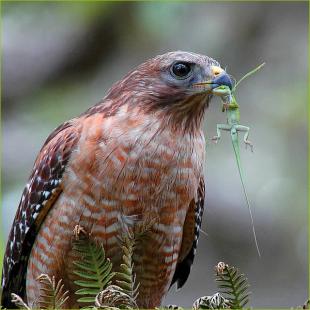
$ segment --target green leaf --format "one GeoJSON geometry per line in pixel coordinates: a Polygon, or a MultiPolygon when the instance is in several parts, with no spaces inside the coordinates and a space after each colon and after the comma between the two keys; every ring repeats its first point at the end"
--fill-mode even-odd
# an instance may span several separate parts
{"type": "Polygon", "coordinates": [[[222,264],[221,266],[222,268],[220,273],[219,270],[216,276],[216,281],[218,282],[218,286],[220,293],[225,295],[229,301],[231,309],[239,309],[243,307],[247,304],[249,300],[248,298],[250,294],[248,291],[249,286],[246,278],[244,274],[240,273],[238,269],[234,267],[231,267],[226,264],[222,264]]]}
{"type": "Polygon", "coordinates": [[[80,262],[74,261],[73,264],[77,267],[78,267],[83,270],[87,271],[91,271],[91,272],[93,271],[93,267],[91,266],[90,268],[89,265],[82,262],[80,262]]]}
{"type": "Polygon", "coordinates": [[[105,252],[103,246],[84,234],[78,239],[73,241],[73,248],[78,259],[73,262],[74,268],[72,272],[78,278],[73,282],[80,287],[74,294],[83,296],[78,299],[78,302],[87,303],[94,302],[95,298],[98,293],[106,288],[115,274],[112,270],[112,264],[108,258],[106,258],[105,252]],[[90,296],[84,296],[86,295],[92,295],[90,296]]]}
{"type": "Polygon", "coordinates": [[[119,279],[123,280],[128,282],[131,281],[131,276],[128,274],[118,272],[117,275],[119,279]]]}
{"type": "Polygon", "coordinates": [[[77,280],[73,282],[75,283],[75,284],[82,287],[87,287],[85,288],[89,287],[90,289],[90,287],[95,288],[100,288],[100,284],[98,282],[84,281],[80,280],[77,280]]]}
{"type": "Polygon", "coordinates": [[[122,246],[123,254],[123,262],[120,266],[120,272],[116,272],[116,283],[120,288],[123,292],[129,296],[131,300],[135,301],[137,297],[138,293],[138,289],[139,285],[136,284],[135,281],[136,278],[133,269],[133,252],[136,245],[136,240],[133,234],[128,234],[127,236],[123,236],[122,240],[123,244],[122,246]]]}
{"type": "Polygon", "coordinates": [[[245,285],[245,286],[238,290],[238,295],[240,295],[240,296],[248,290],[249,286],[250,285],[245,285]]]}
{"type": "Polygon", "coordinates": [[[112,273],[108,275],[102,283],[102,287],[104,287],[104,288],[108,286],[112,278],[114,277],[115,273],[112,273]]]}
{"type": "Polygon", "coordinates": [[[77,300],[78,302],[89,303],[94,303],[95,299],[95,297],[82,297],[77,300]]]}
{"type": "Polygon", "coordinates": [[[93,295],[97,293],[98,289],[84,288],[80,289],[75,292],[75,294],[80,295],[89,295],[89,294],[93,295]]]}
{"type": "Polygon", "coordinates": [[[75,271],[73,272],[74,274],[86,279],[95,280],[97,279],[97,275],[95,274],[90,274],[83,272],[75,271]]]}

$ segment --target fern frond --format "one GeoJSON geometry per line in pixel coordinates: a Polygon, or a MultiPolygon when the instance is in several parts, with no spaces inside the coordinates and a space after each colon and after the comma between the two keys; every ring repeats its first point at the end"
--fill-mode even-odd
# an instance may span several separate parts
{"type": "Polygon", "coordinates": [[[56,285],[55,277],[50,278],[47,274],[41,274],[37,279],[40,283],[41,285],[40,290],[39,307],[45,309],[61,309],[64,304],[68,299],[69,298],[68,294],[69,292],[64,290],[64,284],[62,283],[62,279],[59,280],[56,285]]]}
{"type": "Polygon", "coordinates": [[[228,299],[227,299],[219,293],[215,293],[214,295],[210,296],[205,296],[201,297],[195,301],[192,308],[193,310],[204,309],[225,309],[230,308],[230,304],[228,299]]]}
{"type": "Polygon", "coordinates": [[[135,301],[137,299],[138,293],[139,284],[136,284],[136,277],[133,270],[134,266],[133,261],[133,254],[135,246],[136,241],[133,233],[128,231],[128,234],[122,238],[123,262],[120,266],[121,271],[116,273],[116,278],[115,282],[131,299],[135,301]]]}
{"type": "MultiPolygon", "coordinates": [[[[22,309],[30,310],[31,309],[23,300],[19,295],[12,293],[11,294],[11,302],[15,304],[17,308],[22,309]]],[[[0,306],[0,309],[5,309],[1,307],[3,306],[0,306]]]]}
{"type": "Polygon", "coordinates": [[[137,305],[134,299],[129,295],[121,288],[118,286],[114,285],[110,285],[104,290],[99,293],[96,297],[95,302],[95,306],[101,309],[112,309],[110,308],[117,309],[128,309],[137,308],[137,305]]]}
{"type": "Polygon", "coordinates": [[[236,309],[240,309],[244,307],[248,303],[249,299],[250,292],[248,292],[249,285],[248,284],[247,279],[244,274],[239,273],[238,269],[232,266],[232,267],[224,263],[219,263],[216,268],[217,273],[216,274],[216,280],[221,293],[224,294],[229,301],[230,308],[236,309]]]}
{"type": "Polygon", "coordinates": [[[79,278],[73,282],[81,288],[74,293],[82,297],[78,298],[78,302],[93,303],[97,294],[108,286],[115,274],[112,270],[112,264],[108,258],[106,258],[104,249],[102,245],[83,234],[79,236],[79,238],[73,241],[73,250],[76,252],[77,260],[73,261],[74,268],[73,273],[79,278]]]}
{"type": "Polygon", "coordinates": [[[185,309],[181,307],[173,304],[171,304],[164,306],[160,307],[156,307],[155,310],[183,310],[185,309]]]}

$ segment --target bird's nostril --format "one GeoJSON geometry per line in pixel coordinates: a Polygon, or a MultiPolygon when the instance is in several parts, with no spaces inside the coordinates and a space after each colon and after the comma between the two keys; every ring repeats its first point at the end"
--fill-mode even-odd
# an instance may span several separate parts
{"type": "Polygon", "coordinates": [[[217,66],[212,66],[212,72],[214,76],[217,76],[221,74],[224,70],[221,68],[217,66]]]}

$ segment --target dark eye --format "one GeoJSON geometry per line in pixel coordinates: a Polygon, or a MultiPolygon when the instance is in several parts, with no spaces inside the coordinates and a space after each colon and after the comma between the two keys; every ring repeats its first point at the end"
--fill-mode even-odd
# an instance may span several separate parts
{"type": "Polygon", "coordinates": [[[178,78],[186,78],[189,74],[191,71],[191,65],[187,63],[181,62],[179,62],[174,64],[173,65],[171,69],[171,70],[174,76],[178,78]]]}

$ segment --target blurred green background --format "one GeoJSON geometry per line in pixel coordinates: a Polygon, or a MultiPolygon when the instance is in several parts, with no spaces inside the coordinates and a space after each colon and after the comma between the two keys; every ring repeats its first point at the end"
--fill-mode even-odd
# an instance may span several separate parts
{"type": "MultiPolygon", "coordinates": [[[[237,78],[265,60],[265,68],[239,86],[238,99],[241,105],[242,123],[251,127],[251,139],[256,146],[253,154],[242,147],[242,156],[249,196],[252,203],[258,239],[262,253],[262,259],[257,258],[248,215],[229,136],[224,134],[221,142],[216,146],[208,142],[206,173],[206,209],[202,226],[208,235],[201,235],[198,252],[189,280],[181,291],[170,290],[165,302],[189,307],[197,297],[214,294],[216,288],[213,278],[213,268],[219,260],[237,266],[248,276],[252,292],[251,305],[255,307],[290,307],[302,304],[308,295],[308,260],[307,165],[308,133],[307,128],[308,56],[308,4],[304,2],[193,2],[141,2],[119,3],[108,2],[68,3],[8,2],[2,4],[2,127],[3,139],[2,152],[2,234],[6,240],[22,191],[32,168],[35,157],[48,134],[59,124],[79,114],[101,99],[109,87],[135,66],[147,59],[161,53],[179,49],[205,54],[214,58],[231,74],[237,78]]],[[[220,110],[220,101],[214,98],[206,114],[206,134],[209,138],[215,134],[216,123],[226,121],[220,110]]]]}

